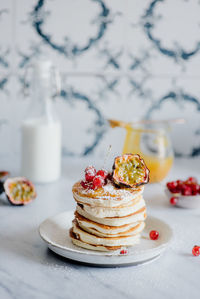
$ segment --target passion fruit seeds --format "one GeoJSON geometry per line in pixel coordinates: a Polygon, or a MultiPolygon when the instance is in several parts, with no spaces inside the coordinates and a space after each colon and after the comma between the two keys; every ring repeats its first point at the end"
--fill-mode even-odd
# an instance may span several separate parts
{"type": "Polygon", "coordinates": [[[108,180],[112,181],[116,186],[121,187],[125,187],[136,188],[144,184],[148,183],[149,179],[149,171],[143,159],[141,159],[139,155],[135,154],[125,154],[115,158],[113,168],[113,172],[109,173],[105,170],[101,169],[97,171],[93,166],[90,166],[85,169],[85,180],[82,180],[80,184],[85,189],[91,189],[95,190],[102,187],[107,184],[108,180]]]}
{"type": "Polygon", "coordinates": [[[113,169],[113,180],[116,185],[124,187],[132,187],[130,188],[138,187],[141,185],[148,183],[149,179],[149,171],[143,159],[142,160],[138,154],[124,154],[124,155],[116,157],[114,162],[113,169]]]}
{"type": "Polygon", "coordinates": [[[8,178],[4,183],[4,187],[5,193],[10,203],[14,205],[25,205],[29,203],[35,199],[36,197],[36,191],[34,185],[30,181],[23,177],[16,177],[14,178],[8,178]]]}

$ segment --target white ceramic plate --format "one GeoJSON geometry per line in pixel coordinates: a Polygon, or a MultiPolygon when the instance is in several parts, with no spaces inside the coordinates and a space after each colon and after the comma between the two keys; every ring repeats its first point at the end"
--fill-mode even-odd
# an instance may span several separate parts
{"type": "Polygon", "coordinates": [[[168,198],[170,200],[171,197],[177,197],[178,200],[176,206],[179,207],[189,209],[195,209],[200,208],[200,195],[186,196],[182,195],[178,193],[173,193],[166,189],[165,191],[168,198]]]}
{"type": "Polygon", "coordinates": [[[49,218],[42,223],[39,228],[39,232],[42,239],[47,243],[49,248],[57,254],[72,260],[84,263],[102,266],[121,266],[125,265],[138,264],[150,261],[160,256],[160,255],[166,248],[172,237],[172,230],[166,223],[154,217],[147,217],[146,226],[142,234],[140,244],[128,248],[128,252],[125,256],[120,254],[120,250],[109,252],[101,252],[83,249],[72,244],[69,234],[69,230],[71,226],[71,222],[74,217],[73,211],[68,211],[49,218]],[[158,240],[154,241],[149,239],[149,232],[154,229],[158,231],[160,235],[158,240]]]}

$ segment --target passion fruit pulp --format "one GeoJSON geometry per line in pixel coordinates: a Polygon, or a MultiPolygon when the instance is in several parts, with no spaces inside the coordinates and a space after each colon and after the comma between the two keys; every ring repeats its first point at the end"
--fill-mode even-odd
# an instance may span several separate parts
{"type": "Polygon", "coordinates": [[[124,154],[124,155],[116,157],[114,161],[113,170],[113,180],[116,185],[120,187],[124,187],[135,188],[147,183],[148,183],[149,179],[149,170],[146,165],[143,159],[142,160],[138,154],[124,154]]]}
{"type": "Polygon", "coordinates": [[[30,181],[23,177],[17,177],[13,178],[8,178],[4,183],[4,190],[7,197],[10,203],[14,205],[25,205],[33,201],[36,197],[36,191],[34,185],[30,181]]]}

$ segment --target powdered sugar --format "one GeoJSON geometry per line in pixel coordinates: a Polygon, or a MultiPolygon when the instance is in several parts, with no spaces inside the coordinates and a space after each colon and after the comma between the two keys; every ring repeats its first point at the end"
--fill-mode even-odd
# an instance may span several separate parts
{"type": "Polygon", "coordinates": [[[95,170],[94,166],[91,165],[89,166],[85,169],[85,173],[86,173],[92,176],[96,174],[96,170],[95,170]]]}
{"type": "Polygon", "coordinates": [[[112,196],[113,201],[114,199],[119,200],[119,197],[121,200],[129,198],[133,198],[134,195],[138,195],[143,193],[143,191],[144,187],[140,187],[134,190],[135,189],[129,188],[117,188],[113,183],[111,180],[107,180],[107,183],[103,187],[96,190],[90,189],[91,188],[85,189],[80,185],[82,184],[77,184],[77,189],[76,187],[75,193],[77,192],[81,195],[86,195],[89,197],[94,197],[94,194],[96,198],[101,198],[105,200],[107,199],[108,201],[112,196]]]}

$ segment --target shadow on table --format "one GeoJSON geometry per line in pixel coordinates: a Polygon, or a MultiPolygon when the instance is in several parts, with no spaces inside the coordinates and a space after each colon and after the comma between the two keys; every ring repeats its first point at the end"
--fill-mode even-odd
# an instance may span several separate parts
{"type": "Polygon", "coordinates": [[[11,206],[11,205],[8,200],[8,199],[4,197],[6,196],[0,196],[0,206],[11,206]]]}
{"type": "Polygon", "coordinates": [[[7,231],[1,236],[0,249],[1,255],[6,257],[11,254],[18,257],[26,260],[29,264],[34,263],[42,264],[44,265],[58,267],[66,268],[67,264],[74,268],[87,267],[91,265],[76,262],[60,256],[56,254],[49,250],[46,244],[41,240],[37,229],[31,229],[18,233],[12,233],[12,234],[7,231]]]}
{"type": "MultiPolygon", "coordinates": [[[[23,260],[31,266],[31,263],[35,263],[52,267],[61,268],[65,269],[69,266],[74,269],[87,268],[91,267],[96,269],[103,268],[118,268],[117,266],[99,265],[90,264],[86,263],[78,262],[68,259],[58,255],[50,250],[47,246],[40,238],[39,234],[36,229],[30,229],[20,233],[15,233],[9,234],[9,232],[5,232],[5,234],[1,235],[0,250],[2,257],[5,256],[5,259],[12,254],[13,256],[17,256],[19,260],[23,260]]],[[[130,267],[133,265],[120,265],[120,267],[130,267]]]]}

